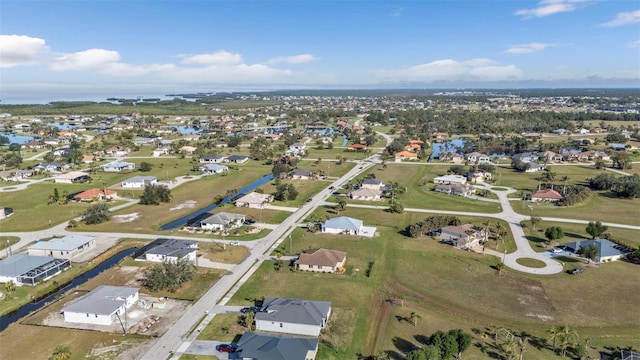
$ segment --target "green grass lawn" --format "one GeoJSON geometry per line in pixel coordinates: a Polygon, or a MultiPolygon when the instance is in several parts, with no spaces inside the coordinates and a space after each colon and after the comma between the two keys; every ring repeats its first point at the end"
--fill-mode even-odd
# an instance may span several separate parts
{"type": "Polygon", "coordinates": [[[200,333],[197,338],[199,340],[214,340],[228,342],[237,341],[238,339],[247,329],[240,324],[240,317],[243,315],[237,314],[217,314],[207,326],[200,333]]]}
{"type": "Polygon", "coordinates": [[[532,206],[533,215],[543,217],[550,217],[580,219],[590,221],[598,221],[625,224],[634,225],[639,225],[640,213],[640,199],[628,199],[614,198],[607,192],[593,191],[590,198],[576,205],[564,207],[542,202],[524,202],[519,200],[511,202],[512,206],[516,212],[527,216],[531,213],[528,206],[532,206]]]}
{"type": "Polygon", "coordinates": [[[318,164],[315,163],[317,161],[303,160],[297,163],[297,167],[302,168],[311,169],[319,171],[323,171],[326,176],[333,177],[341,177],[350,170],[357,164],[348,162],[342,164],[332,161],[322,161],[318,164]]]}
{"type": "Polygon", "coordinates": [[[534,268],[542,268],[546,266],[546,264],[542,261],[536,259],[530,258],[517,258],[516,262],[521,265],[534,268]]]}
{"type": "MultiPolygon", "coordinates": [[[[354,329],[344,346],[322,346],[318,359],[353,358],[356,353],[377,354],[381,351],[395,352],[398,358],[404,356],[408,346],[420,346],[420,335],[428,336],[437,330],[460,328],[474,334],[474,346],[465,354],[465,358],[477,359],[490,357],[492,350],[500,357],[506,356],[499,346],[493,350],[489,340],[484,348],[480,345],[485,328],[493,324],[526,331],[540,338],[546,338],[546,331],[551,325],[568,324],[583,337],[589,337],[594,345],[601,349],[604,345],[639,346],[640,340],[632,335],[640,332],[640,313],[620,310],[634,308],[635,295],[640,289],[640,274],[632,264],[618,262],[585,269],[584,276],[577,277],[562,273],[543,277],[508,271],[501,275],[491,267],[499,262],[499,258],[462,251],[426,238],[409,238],[400,233],[405,226],[422,218],[425,214],[395,214],[375,217],[370,209],[346,209],[345,215],[365,219],[365,224],[378,225],[381,236],[369,239],[350,236],[313,234],[297,228],[292,235],[293,252],[319,247],[347,252],[347,271],[345,275],[317,274],[284,270],[275,271],[271,262],[265,262],[231,299],[232,304],[249,305],[253,299],[263,296],[280,296],[331,301],[334,308],[353,313],[354,329]],[[414,311],[422,316],[416,327],[405,319],[414,311]],[[585,286],[600,289],[581,297],[585,286]],[[365,271],[372,260],[371,277],[366,277],[365,271]]],[[[527,350],[524,358],[553,359],[557,356],[543,343],[541,348],[527,350]]],[[[310,217],[324,217],[321,209],[310,217]]]]}
{"type": "Polygon", "coordinates": [[[6,248],[15,244],[20,241],[20,238],[18,237],[6,236],[0,236],[0,250],[2,250],[6,248]]]}

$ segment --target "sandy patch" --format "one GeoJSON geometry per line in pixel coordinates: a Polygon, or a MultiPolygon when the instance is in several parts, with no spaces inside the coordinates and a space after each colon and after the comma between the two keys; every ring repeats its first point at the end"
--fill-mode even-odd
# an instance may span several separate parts
{"type": "Polygon", "coordinates": [[[188,200],[174,207],[170,208],[170,211],[181,210],[179,209],[190,208],[194,208],[197,203],[197,201],[192,200],[188,200]]]}
{"type": "Polygon", "coordinates": [[[541,314],[537,314],[529,313],[525,315],[528,317],[530,317],[538,319],[544,322],[554,320],[554,317],[546,315],[541,314]]]}
{"type": "Polygon", "coordinates": [[[116,223],[124,223],[131,222],[139,218],[140,216],[137,212],[136,213],[117,215],[112,216],[114,219],[116,223]]]}

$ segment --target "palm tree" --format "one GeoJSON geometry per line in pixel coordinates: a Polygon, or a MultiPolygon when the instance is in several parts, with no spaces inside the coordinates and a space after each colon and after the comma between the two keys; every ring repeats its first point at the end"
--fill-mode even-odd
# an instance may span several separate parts
{"type": "Polygon", "coordinates": [[[489,330],[494,337],[494,341],[497,341],[499,333],[504,330],[504,328],[498,325],[491,325],[489,328],[489,330]]]}
{"type": "Polygon", "coordinates": [[[553,342],[553,349],[554,351],[556,350],[556,346],[558,335],[559,337],[560,328],[556,326],[552,326],[547,332],[549,333],[549,340],[552,340],[553,342]]]}
{"type": "Polygon", "coordinates": [[[411,312],[410,316],[409,317],[409,321],[412,321],[414,325],[414,327],[417,326],[417,321],[418,319],[422,319],[422,316],[419,314],[415,312],[411,312]]]}
{"type": "Polygon", "coordinates": [[[562,180],[564,183],[563,194],[566,194],[566,190],[567,182],[570,178],[567,176],[563,176],[562,180]]]}
{"type": "Polygon", "coordinates": [[[561,338],[561,348],[563,358],[566,354],[566,350],[571,346],[575,345],[578,340],[578,335],[576,331],[572,329],[567,325],[563,325],[559,330],[559,334],[561,338]]]}
{"type": "Polygon", "coordinates": [[[498,269],[499,275],[502,275],[502,273],[505,268],[505,264],[503,263],[498,263],[496,266],[497,271],[498,269]]]}
{"type": "Polygon", "coordinates": [[[504,350],[507,354],[507,359],[515,359],[516,357],[517,346],[517,342],[514,337],[508,337],[503,345],[504,350]]]}

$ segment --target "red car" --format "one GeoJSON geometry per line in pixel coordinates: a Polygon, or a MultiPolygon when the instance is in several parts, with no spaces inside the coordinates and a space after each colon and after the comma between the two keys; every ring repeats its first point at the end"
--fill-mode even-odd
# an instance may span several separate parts
{"type": "Polygon", "coordinates": [[[221,344],[216,347],[216,349],[217,351],[222,352],[231,353],[235,352],[237,348],[235,345],[229,344],[221,344]]]}

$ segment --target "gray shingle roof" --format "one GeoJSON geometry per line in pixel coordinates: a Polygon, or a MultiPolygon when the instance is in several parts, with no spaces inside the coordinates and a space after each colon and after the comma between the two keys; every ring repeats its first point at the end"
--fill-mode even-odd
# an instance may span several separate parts
{"type": "Polygon", "coordinates": [[[233,222],[245,219],[245,215],[241,214],[228,213],[224,212],[219,212],[221,213],[214,214],[201,221],[201,224],[209,224],[226,225],[233,222]]]}
{"type": "Polygon", "coordinates": [[[297,337],[285,335],[279,335],[263,334],[252,332],[246,332],[242,336],[237,344],[243,358],[247,358],[271,360],[305,360],[308,352],[316,350],[318,345],[318,338],[297,337]]]}
{"type": "Polygon", "coordinates": [[[348,230],[359,231],[362,226],[363,226],[363,222],[360,220],[344,216],[328,219],[324,224],[324,228],[330,228],[348,230]]]}
{"type": "Polygon", "coordinates": [[[327,320],[331,307],[331,302],[281,298],[267,297],[263,303],[263,311],[256,313],[255,318],[257,320],[315,325],[323,327],[327,320]]]}

